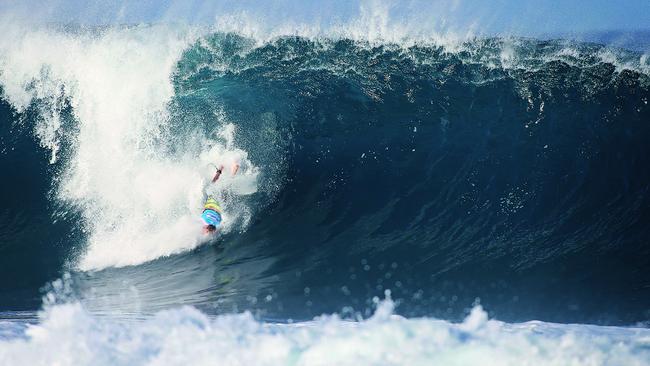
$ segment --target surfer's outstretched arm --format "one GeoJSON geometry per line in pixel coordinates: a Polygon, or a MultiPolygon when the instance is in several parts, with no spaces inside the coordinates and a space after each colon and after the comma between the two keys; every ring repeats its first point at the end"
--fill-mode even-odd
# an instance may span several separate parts
{"type": "Polygon", "coordinates": [[[212,179],[212,183],[215,183],[219,178],[223,170],[223,166],[220,166],[216,171],[214,177],[212,179]]]}
{"type": "MultiPolygon", "coordinates": [[[[223,171],[224,167],[223,165],[220,165],[218,169],[217,169],[213,178],[212,179],[212,183],[214,183],[218,180],[221,175],[223,171]]],[[[236,163],[232,163],[230,170],[232,176],[236,175],[238,171],[240,166],[239,164],[235,162],[236,163]]]]}
{"type": "MultiPolygon", "coordinates": [[[[222,173],[224,168],[223,165],[220,165],[212,179],[212,183],[215,183],[219,178],[222,173]]],[[[238,163],[234,163],[231,165],[230,172],[231,170],[231,175],[236,175],[239,169],[240,165],[238,163]]]]}

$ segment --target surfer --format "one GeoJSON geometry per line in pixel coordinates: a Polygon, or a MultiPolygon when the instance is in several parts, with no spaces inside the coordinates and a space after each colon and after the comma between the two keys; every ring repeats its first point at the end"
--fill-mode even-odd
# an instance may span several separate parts
{"type": "Polygon", "coordinates": [[[213,197],[209,196],[205,202],[203,211],[201,217],[204,223],[203,228],[203,234],[210,234],[215,232],[217,227],[221,224],[222,219],[221,212],[221,208],[219,204],[213,197]]]}
{"type": "MultiPolygon", "coordinates": [[[[203,234],[211,234],[216,232],[217,227],[221,224],[222,218],[220,204],[211,196],[208,197],[205,203],[201,217],[203,221],[203,234]]],[[[212,179],[212,183],[214,183],[218,180],[222,173],[224,168],[221,164],[216,170],[214,177],[212,179]]],[[[231,176],[237,174],[239,167],[239,163],[232,163],[231,168],[231,176]]]]}

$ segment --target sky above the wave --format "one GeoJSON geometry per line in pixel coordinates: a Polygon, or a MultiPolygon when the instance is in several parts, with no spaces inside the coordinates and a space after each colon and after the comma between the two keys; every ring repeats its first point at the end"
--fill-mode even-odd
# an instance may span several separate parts
{"type": "Polygon", "coordinates": [[[362,17],[364,12],[381,17],[387,13],[390,22],[433,24],[435,29],[462,32],[470,31],[481,34],[504,34],[527,35],[616,30],[631,31],[650,30],[650,0],[628,0],[621,2],[606,0],[562,0],[550,1],[528,0],[503,0],[485,1],[481,0],[387,1],[370,0],[364,1],[337,0],[321,1],[307,1],[287,0],[265,1],[242,0],[237,1],[161,0],[129,0],[119,1],[105,0],[91,4],[84,0],[5,0],[0,3],[0,13],[25,20],[48,22],[67,22],[93,24],[157,22],[184,22],[208,24],[219,16],[226,14],[236,15],[244,13],[271,26],[289,22],[293,24],[317,24],[324,25],[349,22],[362,17]]]}

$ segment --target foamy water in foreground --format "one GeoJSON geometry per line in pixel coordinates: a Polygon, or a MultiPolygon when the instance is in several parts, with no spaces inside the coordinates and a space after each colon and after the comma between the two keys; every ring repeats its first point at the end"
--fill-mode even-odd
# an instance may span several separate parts
{"type": "MultiPolygon", "coordinates": [[[[393,314],[393,301],[387,300],[380,303],[373,317],[359,321],[342,320],[336,315],[318,317],[312,321],[290,324],[276,324],[256,321],[250,313],[223,315],[211,318],[190,306],[162,312],[142,322],[123,322],[91,316],[79,303],[57,305],[45,310],[38,325],[30,326],[19,336],[0,341],[0,364],[5,365],[317,365],[637,365],[647,365],[650,361],[650,329],[556,324],[535,321],[517,324],[509,324],[489,319],[485,311],[477,305],[461,324],[428,318],[407,319],[393,314]]],[[[0,322],[0,329],[16,326],[0,322]]],[[[5,330],[1,334],[12,334],[5,330]]]]}

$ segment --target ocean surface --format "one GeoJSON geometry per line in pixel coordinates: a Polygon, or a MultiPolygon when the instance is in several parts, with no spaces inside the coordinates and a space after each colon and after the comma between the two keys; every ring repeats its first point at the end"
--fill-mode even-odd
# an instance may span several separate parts
{"type": "Polygon", "coordinates": [[[354,28],[267,33],[228,23],[208,27],[154,24],[93,27],[70,25],[21,26],[10,22],[0,25],[0,316],[0,364],[107,364],[289,364],[293,365],[370,364],[581,364],[642,365],[650,363],[650,60],[647,51],[594,42],[513,37],[454,37],[381,31],[367,33],[354,28]],[[200,215],[205,196],[214,195],[224,207],[224,227],[215,238],[202,237],[200,215]],[[240,173],[209,184],[215,165],[241,164],[240,173]]]}

